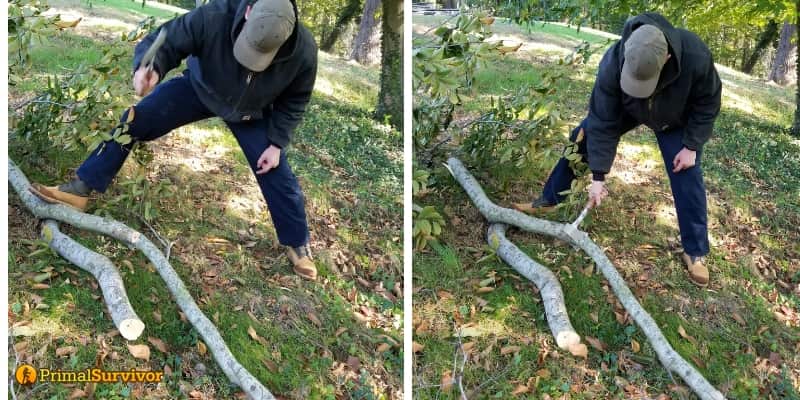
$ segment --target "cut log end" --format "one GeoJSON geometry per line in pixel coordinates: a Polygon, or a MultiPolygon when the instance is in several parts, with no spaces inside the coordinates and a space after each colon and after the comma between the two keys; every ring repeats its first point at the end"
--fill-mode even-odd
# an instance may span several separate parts
{"type": "Polygon", "coordinates": [[[559,348],[569,350],[572,346],[581,342],[581,338],[576,332],[572,331],[562,331],[556,334],[556,342],[559,348]]]}
{"type": "Polygon", "coordinates": [[[130,340],[135,340],[139,338],[145,328],[145,324],[141,320],[137,319],[124,319],[120,324],[118,328],[121,334],[125,339],[130,340]]]}

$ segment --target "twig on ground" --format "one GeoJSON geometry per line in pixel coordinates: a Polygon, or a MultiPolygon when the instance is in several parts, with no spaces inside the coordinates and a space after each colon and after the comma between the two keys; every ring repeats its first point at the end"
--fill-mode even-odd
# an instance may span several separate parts
{"type": "Polygon", "coordinates": [[[454,328],[457,334],[457,345],[453,362],[453,381],[459,388],[462,400],[468,400],[464,390],[463,385],[464,368],[467,361],[468,355],[464,350],[461,333],[454,322],[454,328]],[[461,363],[460,368],[458,365],[460,355],[461,363]]]}
{"type": "Polygon", "coordinates": [[[171,248],[177,241],[168,241],[161,236],[158,231],[151,226],[146,219],[139,215],[138,217],[150,230],[156,238],[161,242],[165,249],[164,253],[167,260],[169,260],[170,256],[171,248]]]}
{"type": "Polygon", "coordinates": [[[472,391],[472,393],[476,398],[477,396],[483,388],[492,383],[503,377],[511,371],[511,367],[514,363],[506,363],[505,368],[499,373],[493,376],[489,379],[485,381],[472,391]]]}
{"type": "Polygon", "coordinates": [[[13,400],[17,400],[16,393],[15,384],[15,372],[19,364],[19,356],[14,346],[14,337],[12,333],[8,332],[10,351],[13,351],[14,357],[14,363],[13,367],[10,372],[12,373],[9,379],[9,391],[13,400]]]}

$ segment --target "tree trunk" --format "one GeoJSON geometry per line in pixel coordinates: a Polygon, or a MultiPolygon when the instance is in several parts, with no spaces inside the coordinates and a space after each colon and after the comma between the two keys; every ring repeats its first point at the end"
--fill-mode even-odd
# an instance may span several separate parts
{"type": "Polygon", "coordinates": [[[402,38],[403,34],[403,0],[384,0],[382,4],[382,35],[380,92],[376,112],[376,118],[381,121],[388,115],[391,125],[402,131],[403,127],[403,61],[403,43],[402,38]]]}
{"type": "Polygon", "coordinates": [[[789,84],[794,77],[794,73],[793,69],[795,65],[793,58],[797,56],[797,43],[792,44],[792,38],[795,34],[797,27],[795,24],[791,24],[786,20],[781,31],[779,43],[768,79],[780,85],[784,85],[789,84]]]}
{"type": "Polygon", "coordinates": [[[170,264],[162,252],[145,236],[139,232],[116,220],[83,213],[65,205],[45,203],[30,192],[30,184],[27,178],[11,159],[8,159],[8,176],[9,182],[27,208],[38,218],[61,221],[77,227],[107,235],[141,251],[146,256],[162,278],[179,307],[203,339],[220,368],[233,383],[237,385],[252,399],[276,400],[269,390],[240,364],[229,350],[218,330],[197,305],[180,277],[170,264]]]}
{"type": "MultiPolygon", "coordinates": [[[[796,108],[794,122],[791,132],[795,137],[800,137],[800,49],[798,49],[795,63],[796,75],[796,108]]],[[[797,29],[795,29],[796,35],[796,47],[800,45],[800,1],[796,1],[796,18],[795,25],[797,29]]]]}
{"type": "Polygon", "coordinates": [[[722,400],[726,398],[716,389],[689,363],[674,350],[654,320],[638,302],[623,278],[599,246],[594,243],[585,232],[578,231],[571,235],[563,231],[568,224],[561,224],[532,217],[515,210],[499,207],[488,198],[480,185],[459,160],[451,157],[447,162],[447,167],[453,176],[463,188],[484,217],[491,223],[500,223],[513,225],[530,232],[553,236],[580,248],[591,257],[608,282],[613,292],[649,341],[663,366],[670,371],[677,373],[701,400],[722,400]]]}
{"type": "Polygon", "coordinates": [[[774,20],[770,20],[764,30],[760,35],[756,45],[749,57],[744,62],[741,71],[745,73],[750,74],[757,63],[763,54],[764,50],[776,40],[779,36],[778,23],[774,20]]]}
{"type": "Polygon", "coordinates": [[[335,44],[341,35],[345,30],[350,21],[357,15],[361,7],[361,0],[348,0],[346,5],[342,8],[334,26],[332,30],[323,40],[320,46],[320,50],[327,52],[331,52],[335,44]]]}
{"type": "Polygon", "coordinates": [[[360,23],[359,30],[352,47],[351,58],[364,65],[371,64],[375,64],[379,62],[380,48],[380,39],[378,25],[375,15],[382,0],[366,0],[364,6],[363,14],[360,23]]]}

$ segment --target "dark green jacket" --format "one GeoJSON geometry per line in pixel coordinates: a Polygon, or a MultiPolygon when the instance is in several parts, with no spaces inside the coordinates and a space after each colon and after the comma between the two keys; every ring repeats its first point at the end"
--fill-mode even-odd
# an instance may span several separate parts
{"type": "MultiPolygon", "coordinates": [[[[215,0],[164,24],[161,29],[167,29],[167,39],[155,57],[154,67],[162,77],[186,58],[192,85],[203,104],[216,115],[229,122],[265,119],[269,121],[266,134],[272,143],[282,147],[289,144],[293,131],[299,123],[311,96],[317,71],[317,47],[312,35],[299,21],[289,39],[284,43],[270,66],[263,72],[252,72],[237,62],[233,54],[234,42],[243,24],[246,5],[255,2],[248,0],[215,0]]],[[[133,65],[135,71],[148,47],[155,39],[157,31],[147,36],[136,47],[133,65]]]]}
{"type": "Polygon", "coordinates": [[[694,33],[673,27],[664,17],[655,13],[646,13],[633,18],[625,24],[621,40],[614,44],[605,54],[600,64],[594,88],[591,97],[587,122],[587,142],[589,166],[598,181],[611,169],[620,138],[626,132],[643,123],[658,133],[670,131],[682,132],[684,146],[693,150],[699,150],[711,136],[714,122],[720,110],[722,86],[709,49],[694,33]],[[669,47],[670,58],[662,70],[655,92],[650,98],[640,99],[625,95],[620,86],[620,76],[624,60],[623,44],[634,30],[644,24],[656,25],[665,34],[669,47]]]}

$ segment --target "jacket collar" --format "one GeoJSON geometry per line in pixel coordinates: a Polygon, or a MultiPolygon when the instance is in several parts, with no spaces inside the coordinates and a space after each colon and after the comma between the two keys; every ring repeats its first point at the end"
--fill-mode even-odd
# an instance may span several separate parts
{"type": "MultiPolygon", "coordinates": [[[[270,65],[272,65],[284,62],[291,58],[298,50],[301,41],[299,37],[300,33],[299,25],[301,24],[297,7],[296,0],[290,0],[294,10],[297,19],[292,33],[285,43],[281,47],[270,65]]],[[[254,4],[257,0],[243,0],[238,3],[233,21],[231,32],[231,43],[232,47],[245,22],[245,14],[248,5],[254,4]]],[[[235,5],[235,0],[233,0],[235,5]]]]}
{"type": "Polygon", "coordinates": [[[624,25],[622,36],[620,41],[622,45],[619,48],[619,67],[621,71],[624,60],[624,44],[635,29],[646,24],[654,25],[660,29],[664,34],[670,49],[670,58],[662,70],[658,85],[655,90],[654,94],[677,79],[681,71],[682,45],[680,33],[669,21],[661,15],[656,13],[644,13],[628,20],[624,25]]]}

